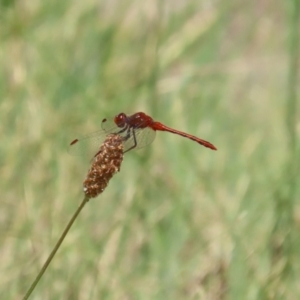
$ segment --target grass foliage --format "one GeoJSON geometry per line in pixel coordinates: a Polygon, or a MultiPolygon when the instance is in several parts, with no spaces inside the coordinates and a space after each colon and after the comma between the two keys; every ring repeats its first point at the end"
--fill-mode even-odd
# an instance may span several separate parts
{"type": "Polygon", "coordinates": [[[299,1],[248,1],[160,0],[138,1],[92,0],[80,1],[0,0],[0,120],[1,207],[0,212],[0,299],[21,299],[38,272],[83,197],[82,182],[89,167],[89,157],[74,157],[68,154],[68,143],[79,134],[89,133],[99,129],[102,118],[112,116],[120,112],[130,113],[143,111],[169,126],[194,134],[215,144],[219,151],[211,151],[188,140],[159,131],[153,144],[145,149],[127,153],[120,172],[101,196],[86,205],[41,281],[32,295],[32,299],[118,299],[179,299],[300,299],[299,273],[300,269],[299,113],[297,107],[299,52],[299,1]]]}

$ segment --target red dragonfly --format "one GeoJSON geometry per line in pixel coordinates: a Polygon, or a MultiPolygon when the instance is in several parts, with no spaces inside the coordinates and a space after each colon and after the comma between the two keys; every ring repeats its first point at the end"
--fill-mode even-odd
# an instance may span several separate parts
{"type": "Polygon", "coordinates": [[[129,116],[124,113],[121,113],[115,116],[114,119],[103,119],[101,124],[102,130],[93,133],[74,140],[70,143],[70,152],[77,154],[91,145],[97,156],[100,145],[108,134],[116,134],[121,135],[124,141],[124,153],[134,149],[138,149],[144,147],[149,144],[155,139],[156,131],[165,131],[173,133],[190,139],[205,147],[209,148],[213,150],[218,150],[215,146],[209,142],[192,135],[171,128],[159,122],[154,121],[151,117],[142,112],[139,112],[129,116]]]}

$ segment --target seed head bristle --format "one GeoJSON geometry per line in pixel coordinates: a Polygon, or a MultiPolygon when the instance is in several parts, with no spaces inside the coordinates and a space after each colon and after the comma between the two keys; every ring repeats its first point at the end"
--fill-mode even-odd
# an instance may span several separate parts
{"type": "Polygon", "coordinates": [[[122,137],[116,134],[108,135],[106,139],[101,146],[99,151],[93,160],[92,165],[83,184],[84,190],[85,195],[89,198],[93,198],[97,196],[104,191],[113,175],[120,171],[120,167],[123,159],[123,148],[122,137]]]}

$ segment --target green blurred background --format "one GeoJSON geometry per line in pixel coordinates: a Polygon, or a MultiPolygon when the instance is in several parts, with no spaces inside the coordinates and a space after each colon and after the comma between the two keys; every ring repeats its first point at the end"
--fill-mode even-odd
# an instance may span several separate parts
{"type": "Polygon", "coordinates": [[[143,299],[300,299],[300,240],[299,141],[299,113],[296,108],[299,89],[299,1],[262,0],[258,1],[169,0],[127,1],[123,0],[81,1],[1,0],[0,13],[0,111],[1,127],[0,160],[1,172],[0,243],[0,299],[22,299],[83,197],[82,184],[89,167],[89,157],[73,157],[68,152],[68,143],[78,135],[100,130],[102,119],[121,112],[130,113],[143,111],[165,124],[198,136],[211,142],[219,149],[215,152],[175,135],[158,132],[155,141],[146,149],[126,153],[120,173],[115,176],[103,194],[86,205],[30,299],[143,299]]]}

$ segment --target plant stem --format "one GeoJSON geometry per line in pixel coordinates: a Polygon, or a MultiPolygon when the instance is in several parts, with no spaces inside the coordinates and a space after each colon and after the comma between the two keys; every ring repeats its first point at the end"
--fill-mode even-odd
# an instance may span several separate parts
{"type": "MultiPolygon", "coordinates": [[[[297,109],[298,95],[297,95],[299,76],[299,57],[300,43],[299,39],[300,11],[300,0],[292,0],[287,3],[289,25],[288,56],[288,67],[286,113],[286,133],[288,138],[287,153],[286,161],[281,184],[275,198],[276,210],[276,218],[272,234],[272,262],[276,271],[278,267],[278,262],[285,262],[281,266],[280,280],[281,284],[276,284],[272,290],[275,299],[286,299],[287,295],[282,293],[283,289],[292,291],[292,284],[295,273],[294,261],[297,256],[299,235],[295,223],[294,213],[295,209],[296,194],[297,182],[299,177],[298,173],[299,159],[297,140],[297,133],[296,129],[297,123],[297,109]]],[[[279,279],[275,275],[275,280],[279,279]]]]}
{"type": "Polygon", "coordinates": [[[83,208],[87,202],[88,202],[89,198],[85,197],[80,205],[67,225],[61,236],[43,266],[33,283],[31,285],[23,299],[24,300],[28,299],[31,294],[40,280],[46,270],[56,253],[63,241],[72,225],[83,208]]]}
{"type": "Polygon", "coordinates": [[[287,129],[289,136],[289,147],[293,156],[297,146],[296,143],[297,106],[297,92],[299,76],[299,50],[300,52],[299,38],[300,30],[299,32],[300,18],[300,0],[293,0],[290,6],[290,17],[289,50],[290,57],[289,58],[289,66],[288,83],[287,116],[287,129]]]}
{"type": "MultiPolygon", "coordinates": [[[[294,208],[296,197],[295,195],[296,191],[298,176],[298,172],[299,158],[297,152],[297,133],[296,129],[297,125],[297,110],[298,94],[297,96],[299,77],[299,59],[300,43],[299,38],[300,30],[299,32],[300,18],[300,0],[292,0],[290,7],[290,22],[289,45],[289,67],[288,78],[287,105],[286,118],[288,141],[288,154],[286,166],[286,174],[288,191],[287,198],[287,205],[289,209],[288,213],[292,226],[293,220],[294,208]]],[[[291,227],[287,229],[289,231],[291,227]]]]}

